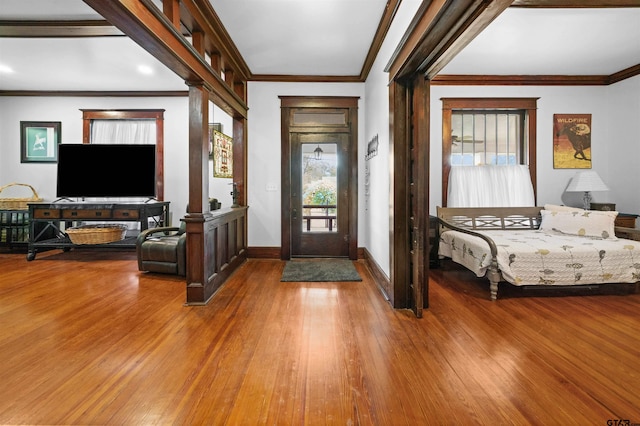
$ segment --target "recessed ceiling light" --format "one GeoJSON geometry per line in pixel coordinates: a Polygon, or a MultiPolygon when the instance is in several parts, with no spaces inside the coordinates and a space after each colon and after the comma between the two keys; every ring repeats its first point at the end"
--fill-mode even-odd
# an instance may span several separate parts
{"type": "Polygon", "coordinates": [[[0,65],[0,73],[13,73],[14,71],[13,69],[8,66],[1,64],[0,65]]]}
{"type": "Polygon", "coordinates": [[[153,74],[154,71],[153,70],[150,66],[144,65],[139,65],[137,69],[138,69],[138,72],[145,75],[149,75],[153,74]]]}

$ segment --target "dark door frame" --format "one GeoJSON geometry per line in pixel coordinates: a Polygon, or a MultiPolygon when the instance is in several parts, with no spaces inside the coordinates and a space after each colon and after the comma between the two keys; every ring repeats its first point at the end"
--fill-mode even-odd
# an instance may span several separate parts
{"type": "Polygon", "coordinates": [[[503,11],[510,6],[513,0],[499,0],[483,1],[461,0],[446,2],[423,2],[385,69],[389,74],[390,118],[390,152],[392,156],[391,183],[391,197],[392,211],[390,235],[391,303],[396,308],[412,308],[419,318],[422,314],[422,307],[428,307],[429,241],[429,200],[428,196],[429,180],[428,166],[430,114],[429,104],[431,80],[442,70],[444,66],[503,11]],[[399,171],[409,171],[410,176],[404,176],[399,171]],[[412,194],[419,194],[420,199],[412,198],[412,194]],[[418,168],[412,161],[421,163],[418,168]]]}
{"type": "Polygon", "coordinates": [[[358,122],[357,117],[359,97],[348,97],[280,96],[281,102],[281,260],[291,260],[291,203],[290,198],[291,176],[291,142],[290,133],[299,131],[324,133],[333,126],[310,123],[302,128],[300,128],[292,123],[291,116],[293,111],[308,109],[313,110],[324,109],[328,111],[339,109],[347,110],[347,118],[344,126],[350,135],[348,174],[348,195],[349,239],[349,259],[357,261],[358,227],[358,164],[357,160],[358,146],[358,122]]]}

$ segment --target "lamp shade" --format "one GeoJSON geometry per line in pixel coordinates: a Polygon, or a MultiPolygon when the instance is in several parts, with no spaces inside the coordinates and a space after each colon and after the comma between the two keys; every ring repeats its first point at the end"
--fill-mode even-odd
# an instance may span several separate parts
{"type": "Polygon", "coordinates": [[[574,176],[566,189],[567,192],[581,192],[604,191],[610,190],[597,173],[597,172],[589,170],[590,171],[580,171],[574,176]]]}

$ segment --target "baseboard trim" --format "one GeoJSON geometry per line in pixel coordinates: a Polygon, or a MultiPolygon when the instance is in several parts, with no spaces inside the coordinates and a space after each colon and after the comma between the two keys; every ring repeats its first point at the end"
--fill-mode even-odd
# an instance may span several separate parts
{"type": "Polygon", "coordinates": [[[363,248],[363,257],[367,266],[369,269],[376,284],[380,290],[383,296],[387,301],[391,300],[389,296],[392,292],[392,286],[390,280],[379,265],[374,259],[370,252],[365,248],[363,248]]]}
{"type": "Polygon", "coordinates": [[[248,247],[247,252],[247,258],[273,259],[280,259],[281,251],[281,247],[248,247]]]}
{"type": "MultiPolygon", "coordinates": [[[[247,252],[248,252],[247,257],[250,258],[275,259],[280,259],[281,253],[281,247],[248,247],[247,252]]],[[[365,253],[366,249],[360,246],[357,250],[357,256],[359,260],[365,259],[366,255],[365,253]]]]}

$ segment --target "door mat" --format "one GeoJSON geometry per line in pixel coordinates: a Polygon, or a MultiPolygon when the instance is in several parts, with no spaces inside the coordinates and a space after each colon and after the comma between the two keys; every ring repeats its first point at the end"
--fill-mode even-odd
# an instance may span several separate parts
{"type": "Polygon", "coordinates": [[[351,281],[362,281],[362,279],[353,265],[353,261],[346,259],[307,259],[303,260],[295,260],[286,262],[280,282],[328,282],[351,281]]]}

